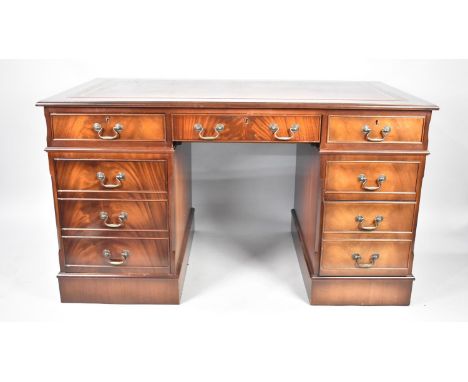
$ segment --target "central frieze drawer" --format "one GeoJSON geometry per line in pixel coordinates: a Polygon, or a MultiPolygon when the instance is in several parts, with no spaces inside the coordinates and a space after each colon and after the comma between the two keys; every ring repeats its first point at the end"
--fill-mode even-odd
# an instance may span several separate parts
{"type": "Polygon", "coordinates": [[[134,272],[157,273],[166,272],[169,268],[169,240],[165,238],[100,238],[90,237],[85,239],[72,237],[63,237],[63,243],[65,263],[66,270],[72,272],[125,273],[134,272]]]}
{"type": "Polygon", "coordinates": [[[323,233],[338,233],[342,232],[357,233],[371,233],[388,232],[409,233],[413,231],[415,214],[416,203],[412,202],[392,202],[388,203],[380,202],[324,202],[323,233]]]}
{"type": "Polygon", "coordinates": [[[162,192],[167,192],[167,160],[138,161],[98,160],[85,160],[55,159],[57,191],[93,191],[162,192]]]}
{"type": "Polygon", "coordinates": [[[56,146],[65,145],[81,145],[85,144],[97,146],[114,146],[119,143],[158,142],[162,142],[166,141],[165,120],[164,114],[67,114],[51,113],[51,144],[56,146]]]}
{"type": "Polygon", "coordinates": [[[137,201],[107,200],[67,199],[58,199],[61,225],[63,230],[78,229],[89,229],[102,230],[102,229],[118,231],[127,230],[168,230],[168,222],[167,201],[137,201]]]}
{"type": "Polygon", "coordinates": [[[412,244],[412,240],[324,240],[322,246],[320,272],[321,276],[405,276],[409,274],[412,244]]]}
{"type": "Polygon", "coordinates": [[[229,141],[252,142],[320,142],[321,115],[226,115],[204,114],[182,114],[184,115],[173,115],[173,140],[178,141],[218,141],[225,142],[229,141]]]}

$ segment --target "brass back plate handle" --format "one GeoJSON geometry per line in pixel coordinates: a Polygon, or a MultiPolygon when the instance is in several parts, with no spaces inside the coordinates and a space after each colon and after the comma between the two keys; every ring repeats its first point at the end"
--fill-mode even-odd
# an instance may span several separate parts
{"type": "Polygon", "coordinates": [[[387,180],[385,175],[380,175],[376,180],[376,182],[377,186],[366,186],[367,178],[365,174],[361,174],[359,175],[358,176],[358,180],[361,184],[361,188],[367,191],[375,191],[379,190],[382,186],[383,182],[387,180]]]}
{"type": "Polygon", "coordinates": [[[352,253],[352,258],[355,262],[355,266],[358,268],[370,268],[374,266],[376,261],[379,257],[380,255],[377,253],[371,255],[368,263],[360,263],[361,258],[360,254],[356,253],[354,253],[353,255],[352,253]]]}
{"type": "Polygon", "coordinates": [[[120,254],[120,258],[113,258],[111,251],[107,249],[103,249],[102,255],[107,259],[107,261],[110,265],[117,266],[124,264],[127,260],[130,254],[131,253],[127,250],[122,250],[120,254]]]}
{"type": "Polygon", "coordinates": [[[384,141],[386,136],[391,132],[391,128],[390,126],[386,126],[382,129],[380,130],[381,138],[374,138],[370,137],[370,135],[372,131],[372,129],[370,129],[368,125],[365,125],[362,129],[362,131],[367,141],[372,142],[382,142],[384,141]]]}
{"type": "Polygon", "coordinates": [[[128,213],[124,211],[121,212],[118,216],[118,223],[110,223],[109,220],[109,216],[107,212],[103,211],[101,211],[99,215],[100,219],[104,221],[103,222],[106,227],[113,228],[119,228],[124,226],[125,222],[128,218],[128,213]]]}
{"type": "Polygon", "coordinates": [[[363,216],[359,215],[355,217],[355,221],[358,222],[358,227],[360,230],[367,231],[373,231],[377,229],[379,225],[383,220],[384,219],[383,216],[376,216],[374,220],[374,225],[370,226],[364,226],[363,224],[365,220],[365,219],[363,216]]]}
{"type": "Polygon", "coordinates": [[[274,138],[281,141],[288,141],[294,138],[295,134],[299,131],[300,125],[298,124],[293,124],[289,129],[289,135],[287,136],[280,136],[278,135],[279,129],[278,125],[275,123],[269,124],[269,128],[272,133],[274,133],[274,138]]]}
{"type": "Polygon", "coordinates": [[[102,172],[96,172],[96,177],[102,186],[105,188],[111,189],[121,187],[123,183],[122,183],[125,178],[125,174],[123,172],[119,172],[115,177],[116,183],[107,184],[105,183],[106,177],[104,173],[102,172]]]}
{"type": "Polygon", "coordinates": [[[123,125],[116,123],[114,127],[113,126],[114,135],[108,136],[106,136],[102,135],[103,131],[102,125],[99,123],[94,123],[93,126],[93,130],[97,132],[99,138],[103,140],[114,140],[119,138],[120,134],[123,130],[123,125]]]}
{"type": "Polygon", "coordinates": [[[217,139],[220,135],[220,134],[224,129],[225,128],[224,124],[220,123],[216,124],[215,126],[215,130],[216,134],[212,136],[203,136],[204,128],[201,123],[195,123],[193,127],[196,132],[198,132],[198,135],[200,139],[205,140],[213,140],[217,139]]]}

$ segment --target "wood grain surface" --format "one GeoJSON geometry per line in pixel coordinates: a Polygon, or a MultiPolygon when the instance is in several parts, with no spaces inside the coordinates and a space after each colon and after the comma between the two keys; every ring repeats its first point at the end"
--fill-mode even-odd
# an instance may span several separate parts
{"type": "Polygon", "coordinates": [[[382,138],[380,132],[383,128],[388,126],[392,129],[385,137],[383,143],[414,143],[418,144],[423,142],[424,116],[417,116],[413,117],[407,116],[381,116],[377,115],[373,116],[344,116],[340,115],[336,116],[330,115],[328,118],[328,130],[327,143],[364,143],[370,145],[375,145],[381,142],[374,143],[367,140],[365,135],[362,130],[364,126],[368,126],[371,131],[369,138],[382,138]]]}
{"type": "Polygon", "coordinates": [[[379,197],[385,200],[390,198],[400,200],[416,200],[420,162],[365,161],[327,161],[325,191],[329,199],[334,194],[340,193],[349,194],[358,194],[361,199],[365,199],[372,194],[380,194],[379,197]],[[363,187],[378,187],[377,179],[382,175],[386,177],[378,190],[368,191],[363,187]],[[361,174],[366,176],[367,180],[364,186],[358,178],[361,174]]]}
{"type": "Polygon", "coordinates": [[[304,239],[301,233],[302,231],[294,209],[292,212],[292,235],[301,271],[309,300],[312,305],[409,305],[411,297],[412,285],[414,280],[414,276],[387,276],[383,277],[373,276],[324,276],[314,275],[306,259],[307,253],[305,252],[304,239]]]}
{"type": "Polygon", "coordinates": [[[89,229],[119,232],[129,230],[169,230],[167,201],[104,200],[72,199],[59,199],[59,205],[60,217],[62,228],[66,230],[75,229],[89,229]],[[108,223],[119,223],[118,215],[124,212],[128,215],[121,228],[107,228],[100,216],[101,211],[108,213],[108,223]]]}
{"type": "Polygon", "coordinates": [[[167,273],[169,269],[169,240],[166,238],[113,238],[109,239],[105,238],[88,237],[84,238],[70,237],[65,236],[63,240],[65,255],[65,264],[66,270],[73,272],[104,272],[111,273],[122,272],[126,273],[130,272],[149,273],[159,271],[145,268],[165,268],[160,271],[167,273]],[[121,252],[125,250],[129,253],[127,260],[121,265],[111,265],[108,258],[102,255],[105,249],[110,250],[112,255],[110,256],[114,260],[122,260],[121,252]]]}
{"type": "Polygon", "coordinates": [[[380,240],[351,240],[343,241],[323,240],[322,245],[320,275],[327,276],[405,276],[409,274],[409,263],[412,246],[411,240],[386,241],[380,240]],[[371,268],[359,268],[351,255],[358,254],[363,258],[358,262],[364,264],[369,263],[370,256],[374,254],[380,255],[371,268]]]}
{"type": "Polygon", "coordinates": [[[141,161],[126,161],[124,155],[120,160],[92,159],[64,159],[58,158],[54,159],[56,170],[58,191],[84,191],[129,192],[167,192],[167,160],[141,161]],[[96,175],[99,172],[105,173],[106,178],[104,184],[114,184],[118,183],[115,178],[118,173],[124,173],[125,179],[121,181],[121,186],[112,189],[108,189],[102,186],[96,175]]]}
{"type": "MultiPolygon", "coordinates": [[[[51,115],[51,125],[53,141],[78,140],[76,141],[91,140],[96,145],[100,145],[104,143],[109,144],[121,141],[166,141],[165,119],[164,114],[103,114],[54,114],[51,115]],[[116,135],[113,127],[117,124],[122,125],[122,130],[117,138],[113,140],[104,140],[100,138],[93,127],[95,123],[99,123],[102,128],[101,136],[107,137],[116,135]]],[[[79,145],[80,141],[75,143],[79,145]]]]}
{"type": "Polygon", "coordinates": [[[319,266],[319,260],[321,217],[321,182],[320,175],[320,157],[319,150],[315,147],[311,145],[297,145],[296,152],[296,171],[294,201],[294,210],[293,215],[298,224],[293,224],[293,229],[301,231],[296,234],[301,236],[305,259],[307,261],[308,267],[313,273],[318,274],[319,266]]]}
{"type": "Polygon", "coordinates": [[[90,303],[113,304],[178,304],[180,301],[180,291],[177,278],[165,278],[158,275],[157,277],[114,277],[103,275],[97,276],[81,275],[78,273],[60,273],[58,276],[61,301],[65,303],[90,303]]]}
{"type": "Polygon", "coordinates": [[[366,278],[352,277],[312,277],[310,302],[314,305],[388,305],[405,306],[410,304],[412,288],[414,277],[409,276],[407,277],[370,277],[366,278]]]}
{"type": "Polygon", "coordinates": [[[349,81],[284,81],[232,80],[168,80],[146,79],[109,79],[101,78],[86,83],[38,102],[39,106],[84,106],[153,107],[196,107],[211,108],[224,107],[237,108],[242,107],[273,108],[277,107],[343,109],[373,109],[377,108],[398,109],[437,109],[436,105],[379,82],[349,81]]]}
{"type": "Polygon", "coordinates": [[[377,235],[382,232],[412,232],[414,225],[414,218],[416,203],[408,202],[393,202],[389,203],[377,202],[366,202],[324,202],[323,232],[339,232],[362,233],[364,232],[358,228],[358,223],[355,218],[360,215],[365,218],[364,226],[373,226],[375,217],[378,216],[383,216],[383,220],[378,226],[376,230],[363,233],[377,235]]]}
{"type": "Polygon", "coordinates": [[[194,129],[195,124],[199,124],[205,129],[202,133],[202,137],[213,137],[218,135],[215,129],[216,125],[221,124],[225,127],[216,139],[211,141],[230,142],[234,141],[245,142],[274,142],[278,143],[297,142],[320,142],[321,117],[317,115],[251,115],[247,112],[244,116],[234,115],[197,114],[177,115],[173,115],[173,139],[177,141],[207,141],[200,137],[200,133],[194,129]],[[292,133],[289,129],[295,125],[299,126],[298,132],[292,133]],[[273,131],[269,128],[275,124],[278,128],[277,137],[273,131]],[[285,137],[289,140],[282,140],[277,138],[285,137]]]}
{"type": "Polygon", "coordinates": [[[193,215],[191,189],[191,142],[297,143],[296,177],[292,232],[307,292],[312,304],[408,305],[411,297],[414,238],[427,150],[429,125],[435,105],[378,82],[250,81],[199,81],[98,79],[37,103],[45,108],[49,165],[53,187],[58,237],[60,266],[59,282],[62,302],[142,303],[179,303],[188,259],[189,243],[193,233],[193,215]],[[363,226],[373,226],[377,216],[384,216],[374,231],[362,230],[355,218],[360,214],[364,219],[363,226]],[[102,212],[108,213],[108,223],[119,223],[118,215],[126,213],[121,227],[107,227],[101,217],[102,212]],[[380,140],[383,127],[392,128],[381,142],[370,142],[362,130],[365,125],[371,130],[367,137],[380,140]],[[366,190],[363,186],[375,187],[378,176],[386,176],[378,190],[366,190]],[[368,261],[375,252],[380,255],[373,264],[368,261]],[[365,185],[358,178],[362,173],[367,179],[365,185]],[[119,124],[123,129],[117,134],[113,128],[119,124]],[[352,256],[355,252],[362,257],[356,261],[352,256]],[[100,138],[95,123],[102,128],[100,138]],[[199,123],[204,131],[193,129],[199,123]],[[104,250],[110,251],[109,257],[103,256],[104,250]],[[115,139],[102,139],[115,135],[115,139]],[[222,129],[214,130],[221,123],[222,129]]]}

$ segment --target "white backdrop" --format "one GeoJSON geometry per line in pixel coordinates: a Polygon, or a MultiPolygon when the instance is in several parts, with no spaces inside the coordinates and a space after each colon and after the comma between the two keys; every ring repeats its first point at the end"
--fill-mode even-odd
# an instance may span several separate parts
{"type": "Polygon", "coordinates": [[[97,325],[105,327],[110,322],[122,324],[124,335],[138,335],[138,323],[149,322],[160,341],[171,342],[176,330],[193,339],[189,348],[196,353],[196,344],[205,340],[200,330],[229,337],[234,343],[245,337],[247,349],[242,349],[255,360],[258,341],[273,346],[275,338],[286,343],[307,333],[313,338],[310,325],[336,324],[335,328],[379,330],[375,325],[428,321],[468,321],[468,181],[466,166],[468,159],[468,129],[466,125],[466,106],[468,98],[468,61],[395,61],[385,60],[363,61],[296,62],[293,68],[246,66],[235,72],[214,63],[190,61],[190,65],[163,60],[149,61],[0,61],[0,185],[0,226],[2,249],[0,272],[0,321],[50,321],[73,325],[97,325]],[[428,158],[423,187],[415,251],[413,300],[410,307],[309,307],[290,236],[290,210],[293,205],[295,158],[295,145],[193,144],[193,203],[196,210],[196,231],[181,306],[121,306],[60,304],[55,276],[58,271],[57,247],[51,188],[45,147],[46,127],[42,109],[33,106],[35,101],[96,77],[283,79],[379,80],[439,105],[441,111],[434,112],[430,130],[429,149],[432,153],[428,158]],[[248,348],[249,338],[257,338],[252,348],[248,348]],[[157,328],[170,328],[162,334],[157,328]]]}

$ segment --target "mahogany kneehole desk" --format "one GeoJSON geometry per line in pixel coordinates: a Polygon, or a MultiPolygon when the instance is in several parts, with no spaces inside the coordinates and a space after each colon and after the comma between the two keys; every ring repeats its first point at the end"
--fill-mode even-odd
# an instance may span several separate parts
{"type": "Polygon", "coordinates": [[[292,233],[302,273],[311,304],[406,305],[410,303],[413,280],[412,269],[415,232],[428,143],[428,130],[432,111],[436,106],[380,83],[370,82],[309,82],[122,80],[98,79],[38,103],[44,107],[47,124],[47,149],[52,180],[59,245],[60,272],[58,276],[62,302],[127,303],[179,303],[193,234],[194,211],[191,198],[191,142],[265,142],[275,144],[297,144],[297,157],[294,208],[292,212],[292,233]]]}

